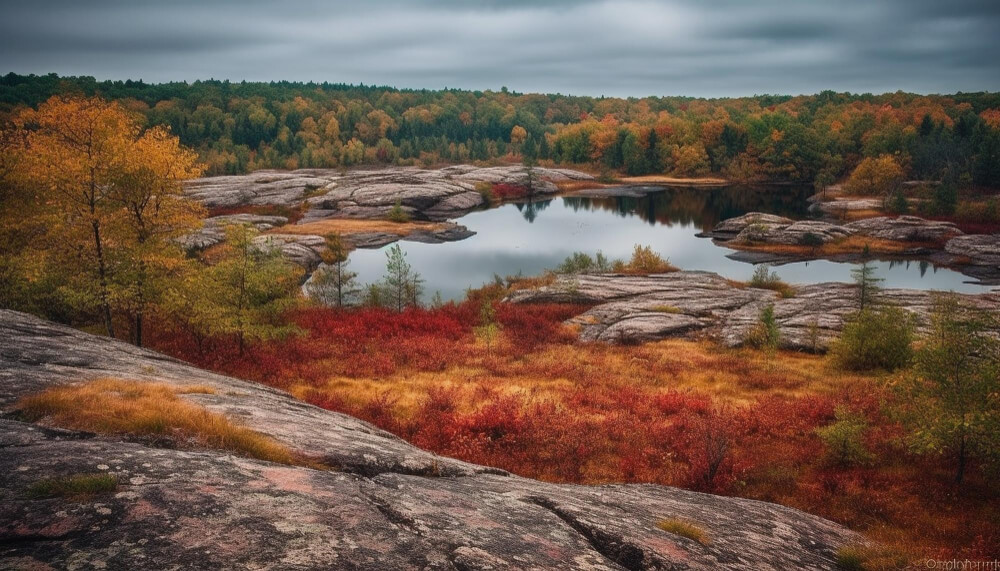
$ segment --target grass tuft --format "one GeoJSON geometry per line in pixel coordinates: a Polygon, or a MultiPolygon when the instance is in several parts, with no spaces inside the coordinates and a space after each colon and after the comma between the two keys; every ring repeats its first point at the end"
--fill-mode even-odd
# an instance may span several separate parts
{"type": "Polygon", "coordinates": [[[690,522],[676,518],[669,518],[658,521],[657,527],[662,530],[669,533],[690,539],[702,545],[708,545],[711,543],[707,533],[700,527],[690,522]]]}
{"type": "Polygon", "coordinates": [[[177,395],[184,393],[211,393],[212,388],[200,386],[174,388],[164,384],[135,382],[116,379],[100,379],[80,385],[52,388],[36,395],[25,397],[18,402],[17,408],[23,417],[30,421],[45,420],[55,426],[110,435],[126,435],[168,440],[177,447],[194,446],[224,450],[253,458],[286,464],[293,464],[293,454],[285,447],[266,436],[234,423],[226,417],[180,399],[177,395]]]}
{"type": "Polygon", "coordinates": [[[110,474],[99,473],[89,474],[85,473],[62,477],[39,480],[30,486],[27,491],[27,495],[33,499],[41,499],[61,497],[77,500],[86,499],[96,495],[114,492],[118,485],[117,477],[110,474]]]}

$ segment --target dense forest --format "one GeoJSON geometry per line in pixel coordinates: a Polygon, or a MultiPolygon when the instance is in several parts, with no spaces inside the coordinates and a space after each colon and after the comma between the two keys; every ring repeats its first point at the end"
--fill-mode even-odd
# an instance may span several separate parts
{"type": "Polygon", "coordinates": [[[636,175],[664,173],[684,177],[715,175],[739,181],[783,181],[831,183],[852,171],[864,159],[891,156],[909,179],[953,181],[958,187],[1000,187],[1000,93],[966,93],[924,96],[900,92],[881,95],[826,92],[807,96],[765,95],[726,99],[699,99],[687,97],[601,98],[543,94],[522,94],[509,91],[417,90],[324,83],[206,81],[154,84],[137,81],[96,81],[93,77],[23,76],[12,73],[0,78],[0,120],[24,106],[36,107],[54,95],[97,95],[120,103],[143,116],[146,126],[167,125],[183,145],[196,150],[210,175],[242,173],[261,168],[344,167],[361,164],[432,164],[451,162],[522,160],[592,167],[595,171],[636,175]]]}

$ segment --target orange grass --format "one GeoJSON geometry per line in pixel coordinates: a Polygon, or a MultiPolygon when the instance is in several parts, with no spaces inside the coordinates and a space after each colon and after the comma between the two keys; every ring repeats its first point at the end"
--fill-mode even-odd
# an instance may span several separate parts
{"type": "Polygon", "coordinates": [[[212,389],[202,386],[181,387],[177,388],[163,384],[110,379],[100,379],[83,384],[51,388],[41,393],[23,398],[17,403],[16,408],[29,421],[41,421],[59,427],[111,435],[127,435],[169,440],[175,445],[219,449],[258,459],[286,464],[293,464],[293,454],[284,446],[266,436],[236,424],[222,415],[210,412],[203,408],[180,399],[177,395],[188,393],[211,394],[212,389]]]}
{"type": "Polygon", "coordinates": [[[939,244],[920,242],[905,242],[858,236],[850,236],[843,239],[816,247],[800,245],[774,244],[751,244],[727,242],[723,245],[732,249],[781,254],[824,257],[847,254],[860,254],[864,252],[866,245],[871,255],[898,255],[922,248],[939,248],[939,244]]]}
{"type": "Polygon", "coordinates": [[[960,491],[954,487],[946,459],[913,457],[901,444],[902,428],[888,413],[893,397],[885,379],[838,371],[825,356],[783,351],[773,353],[727,349],[709,341],[667,340],[636,346],[579,343],[564,321],[586,309],[580,306],[495,304],[500,333],[488,344],[477,335],[481,303],[503,296],[502,285],[495,292],[477,291],[468,302],[430,310],[408,310],[399,315],[381,310],[301,310],[288,317],[307,333],[302,337],[256,345],[240,358],[233,340],[219,339],[200,358],[181,337],[157,340],[160,347],[214,369],[286,389],[307,402],[360,417],[433,452],[547,481],[581,483],[650,482],[776,502],[836,520],[911,556],[992,558],[998,555],[1000,510],[986,479],[977,473],[960,491]],[[845,468],[830,465],[816,430],[833,422],[838,405],[864,416],[869,426],[864,439],[873,463],[845,468]],[[721,456],[711,442],[726,442],[721,456]]]}
{"type": "Polygon", "coordinates": [[[398,223],[385,220],[345,219],[334,218],[301,224],[291,224],[270,230],[269,233],[318,235],[322,236],[335,233],[344,236],[355,233],[370,232],[382,232],[404,236],[418,230],[434,231],[443,228],[444,224],[436,223],[415,221],[398,223]]]}

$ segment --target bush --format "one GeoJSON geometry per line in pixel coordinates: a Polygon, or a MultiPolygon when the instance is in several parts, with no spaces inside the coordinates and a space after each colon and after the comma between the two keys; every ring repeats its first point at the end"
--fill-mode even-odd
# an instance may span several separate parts
{"type": "Polygon", "coordinates": [[[794,291],[789,284],[782,281],[776,272],[770,272],[768,264],[761,264],[756,267],[749,283],[750,287],[773,290],[781,294],[781,296],[786,298],[794,296],[794,291]]]}
{"type": "Polygon", "coordinates": [[[878,307],[867,307],[846,320],[840,339],[832,346],[832,353],[837,364],[844,369],[861,371],[879,369],[891,371],[904,367],[910,363],[913,355],[912,345],[915,329],[912,316],[905,310],[894,306],[882,306],[878,307]]]}
{"type": "Polygon", "coordinates": [[[627,264],[619,260],[614,262],[613,266],[613,270],[618,273],[641,274],[646,274],[665,273],[677,271],[677,268],[671,264],[648,246],[635,245],[632,256],[627,264]]]}
{"type": "Polygon", "coordinates": [[[387,217],[390,221],[398,223],[405,223],[410,221],[410,215],[402,208],[401,201],[397,199],[394,205],[387,214],[387,217]]]}
{"type": "Polygon", "coordinates": [[[774,313],[774,306],[769,304],[760,311],[758,323],[753,326],[747,333],[744,340],[745,344],[755,348],[770,349],[776,349],[780,342],[780,331],[774,313]]]}
{"type": "Polygon", "coordinates": [[[808,247],[814,250],[822,246],[823,246],[824,242],[820,236],[816,234],[811,232],[807,232],[800,237],[799,242],[800,245],[808,247]]]}
{"type": "Polygon", "coordinates": [[[864,440],[868,427],[868,423],[864,416],[839,405],[835,410],[835,421],[827,426],[819,428],[815,431],[827,448],[826,457],[830,463],[839,466],[846,467],[865,463],[871,460],[871,456],[865,446],[864,440]]]}
{"type": "Polygon", "coordinates": [[[494,199],[493,190],[492,192],[493,186],[491,183],[484,181],[480,181],[475,183],[475,189],[483,198],[486,204],[492,203],[494,199]]]}

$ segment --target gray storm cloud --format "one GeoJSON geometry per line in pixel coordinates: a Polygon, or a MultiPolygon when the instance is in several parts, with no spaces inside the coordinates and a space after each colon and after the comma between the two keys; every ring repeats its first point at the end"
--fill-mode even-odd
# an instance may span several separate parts
{"type": "Polygon", "coordinates": [[[148,81],[207,79],[324,81],[392,85],[403,87],[494,89],[504,84],[514,90],[624,96],[665,95],[727,96],[760,93],[809,93],[827,89],[867,92],[903,90],[930,93],[1000,89],[1000,1],[858,0],[823,2],[795,0],[638,1],[396,1],[334,2],[309,0],[282,2],[213,0],[158,2],[110,0],[42,2],[0,2],[0,67],[3,72],[91,75],[101,79],[141,78],[148,81]]]}

